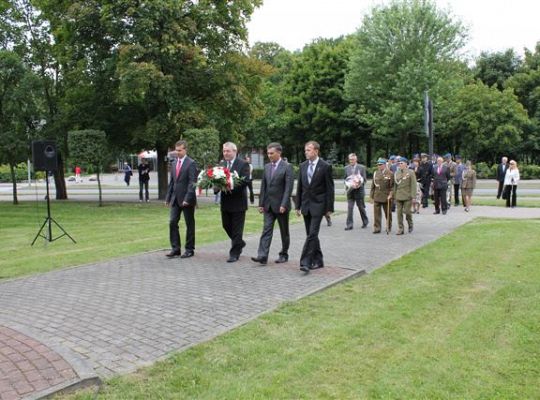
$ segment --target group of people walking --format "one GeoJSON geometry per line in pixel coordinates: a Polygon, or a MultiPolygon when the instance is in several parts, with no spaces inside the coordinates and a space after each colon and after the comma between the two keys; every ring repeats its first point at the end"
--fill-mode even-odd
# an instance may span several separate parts
{"type": "MultiPolygon", "coordinates": [[[[322,219],[334,212],[334,184],[331,165],[319,157],[320,146],[316,141],[310,141],[305,144],[304,150],[306,161],[300,165],[294,205],[297,215],[303,215],[306,237],[300,260],[300,269],[305,272],[324,267],[324,260],[318,236],[322,219]]],[[[289,215],[293,206],[291,200],[295,178],[292,165],[282,158],[282,146],[278,143],[270,143],[266,150],[270,162],[265,165],[259,197],[258,210],[264,217],[264,225],[256,256],[251,260],[262,265],[267,265],[274,226],[277,219],[280,230],[282,245],[276,263],[288,262],[288,252],[290,244],[289,215]]],[[[187,141],[179,140],[174,147],[178,157],[171,167],[166,203],[171,208],[169,222],[171,250],[166,256],[170,258],[177,257],[185,258],[192,257],[195,252],[195,223],[194,212],[196,204],[195,186],[197,178],[197,169],[195,161],[187,156],[187,141]],[[181,247],[178,223],[183,212],[186,225],[186,237],[185,252],[181,254],[181,247]]],[[[221,190],[220,203],[222,226],[231,241],[227,262],[232,263],[238,260],[246,244],[243,238],[245,217],[248,206],[247,187],[250,181],[250,164],[238,157],[237,146],[231,142],[226,142],[222,147],[223,160],[220,165],[239,176],[238,184],[228,191],[221,190]]]]}
{"type": "MultiPolygon", "coordinates": [[[[264,222],[256,256],[251,257],[252,261],[265,266],[268,262],[275,222],[278,222],[281,239],[281,248],[275,263],[287,263],[290,243],[289,215],[294,206],[298,216],[303,217],[306,234],[299,265],[300,269],[305,272],[324,267],[324,259],[319,239],[320,226],[323,218],[329,219],[334,210],[334,183],[331,165],[319,156],[320,146],[316,141],[308,141],[304,147],[305,161],[301,163],[296,178],[292,166],[282,156],[282,146],[278,143],[270,143],[265,150],[269,161],[264,167],[259,194],[258,210],[263,216],[264,222]],[[296,196],[292,196],[295,177],[297,181],[296,196]]],[[[373,234],[392,231],[392,212],[396,211],[397,223],[397,235],[405,234],[404,220],[407,221],[407,233],[414,231],[413,212],[418,213],[420,208],[428,208],[428,200],[432,197],[435,207],[434,214],[447,214],[453,199],[456,206],[462,203],[466,211],[470,211],[472,195],[476,184],[476,172],[470,160],[463,164],[460,155],[437,156],[433,163],[426,153],[413,156],[412,161],[400,156],[378,159],[368,198],[373,204],[373,234]]],[[[188,146],[186,141],[180,140],[175,144],[176,159],[171,165],[166,204],[171,207],[169,223],[171,250],[166,257],[191,258],[195,253],[195,218],[197,170],[196,162],[187,155],[188,146]],[[186,225],[186,237],[185,252],[181,254],[181,248],[178,224],[183,213],[186,225]]],[[[239,157],[236,145],[230,141],[222,146],[223,159],[219,164],[240,177],[236,185],[230,190],[213,189],[219,194],[222,226],[231,241],[227,262],[232,263],[238,260],[246,244],[243,238],[246,211],[248,207],[248,187],[251,183],[252,168],[249,162],[239,157]]],[[[369,221],[364,201],[367,178],[366,167],[358,163],[357,155],[353,153],[348,155],[349,164],[345,169],[345,180],[348,208],[345,230],[352,230],[354,209],[358,208],[362,222],[361,228],[367,228],[369,221]]],[[[514,160],[509,163],[504,159],[497,178],[504,177],[497,196],[507,198],[507,204],[515,205],[515,188],[520,177],[514,160]]]]}

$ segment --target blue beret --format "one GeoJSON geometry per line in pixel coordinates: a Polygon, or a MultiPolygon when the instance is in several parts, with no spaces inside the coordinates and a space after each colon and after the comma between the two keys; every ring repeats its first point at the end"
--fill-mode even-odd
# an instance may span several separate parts
{"type": "Polygon", "coordinates": [[[455,155],[455,159],[461,159],[463,158],[459,155],[455,155]]]}
{"type": "Polygon", "coordinates": [[[408,161],[408,159],[404,157],[399,157],[398,162],[402,162],[407,163],[408,161]]]}
{"type": "Polygon", "coordinates": [[[448,153],[444,155],[444,158],[451,158],[451,154],[449,153],[448,153]]]}
{"type": "Polygon", "coordinates": [[[387,162],[387,160],[383,158],[379,158],[377,161],[378,166],[379,165],[388,163],[387,162]]]}
{"type": "Polygon", "coordinates": [[[395,155],[391,155],[389,158],[389,160],[395,160],[396,158],[396,156],[395,155]]]}

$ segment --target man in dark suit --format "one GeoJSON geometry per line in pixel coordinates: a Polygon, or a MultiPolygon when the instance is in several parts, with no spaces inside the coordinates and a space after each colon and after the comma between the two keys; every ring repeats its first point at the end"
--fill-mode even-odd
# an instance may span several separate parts
{"type": "Polygon", "coordinates": [[[500,199],[501,196],[503,191],[505,176],[509,166],[508,163],[508,158],[506,157],[502,157],[501,162],[502,163],[498,165],[496,178],[498,182],[497,199],[500,199]]]}
{"type": "Polygon", "coordinates": [[[427,209],[428,205],[429,193],[433,170],[432,162],[428,160],[428,155],[425,153],[421,153],[421,160],[416,174],[417,182],[421,184],[422,196],[422,207],[427,209]]]}
{"type": "Polygon", "coordinates": [[[347,196],[348,210],[345,230],[353,230],[353,216],[355,203],[361,215],[362,223],[362,228],[366,228],[369,223],[365,207],[365,203],[364,199],[365,195],[365,183],[367,179],[366,170],[365,166],[357,163],[357,157],[355,153],[352,153],[348,155],[349,165],[345,167],[345,179],[346,185],[352,185],[347,188],[347,196]]]}
{"type": "Polygon", "coordinates": [[[451,179],[449,166],[443,162],[443,158],[438,156],[437,162],[433,167],[433,171],[432,176],[433,182],[434,196],[435,210],[434,214],[440,214],[442,208],[442,213],[444,216],[447,212],[448,207],[447,198],[448,181],[451,179]]]}
{"type": "Polygon", "coordinates": [[[294,182],[293,167],[281,158],[282,146],[278,143],[270,143],[267,147],[267,153],[270,163],[266,164],[264,169],[259,198],[259,212],[264,214],[264,225],[262,234],[260,240],[257,257],[252,257],[253,261],[258,262],[264,265],[267,263],[269,251],[272,240],[274,225],[277,218],[280,230],[282,244],[282,248],[275,263],[283,263],[288,261],[288,251],[290,242],[289,227],[289,214],[291,207],[291,195],[294,182]]]}
{"type": "Polygon", "coordinates": [[[170,258],[180,256],[181,252],[181,245],[178,225],[182,212],[186,225],[186,238],[185,251],[180,258],[188,258],[194,256],[195,244],[195,221],[194,216],[196,201],[195,185],[197,178],[197,166],[195,161],[187,156],[187,142],[183,140],[179,140],[175,145],[176,160],[171,163],[170,174],[170,179],[165,204],[170,207],[170,218],[169,223],[171,250],[166,256],[170,258]]]}
{"type": "Polygon", "coordinates": [[[221,210],[222,226],[231,240],[231,248],[227,262],[236,262],[246,244],[242,237],[244,228],[245,216],[248,207],[247,188],[247,184],[249,180],[249,164],[237,156],[237,146],[231,142],[223,143],[223,161],[222,166],[226,167],[232,172],[237,172],[242,181],[230,191],[221,191],[221,210]]]}
{"type": "Polygon", "coordinates": [[[321,250],[318,236],[321,222],[323,216],[331,214],[334,210],[334,185],[331,165],[319,158],[320,145],[314,141],[310,141],[305,144],[305,155],[307,160],[300,165],[296,196],[296,207],[297,215],[303,215],[307,237],[302,251],[300,263],[300,269],[305,272],[309,272],[309,270],[324,267],[323,255],[321,250]]]}

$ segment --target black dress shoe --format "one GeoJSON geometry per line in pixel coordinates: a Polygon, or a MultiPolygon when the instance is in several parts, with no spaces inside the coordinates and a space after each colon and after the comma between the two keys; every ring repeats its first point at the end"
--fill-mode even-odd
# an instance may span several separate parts
{"type": "Polygon", "coordinates": [[[309,272],[310,268],[306,265],[300,265],[300,270],[305,272],[309,272]]]}
{"type": "Polygon", "coordinates": [[[441,212],[443,213],[441,214],[446,215],[447,211],[445,210],[441,212]]]}
{"type": "Polygon", "coordinates": [[[309,267],[309,269],[313,270],[315,269],[324,268],[324,264],[320,263],[322,264],[315,264],[309,267]]]}
{"type": "Polygon", "coordinates": [[[194,256],[194,251],[186,251],[179,257],[182,258],[189,258],[194,256]]]}
{"type": "Polygon", "coordinates": [[[408,233],[412,233],[413,231],[413,226],[409,226],[408,229],[408,233]]]}
{"type": "Polygon", "coordinates": [[[352,227],[345,227],[344,230],[347,231],[351,230],[354,228],[352,227]]]}
{"type": "Polygon", "coordinates": [[[166,257],[170,258],[174,258],[180,256],[180,252],[178,251],[172,251],[168,253],[167,252],[166,257]]]}
{"type": "Polygon", "coordinates": [[[251,260],[255,262],[257,262],[263,265],[266,265],[267,263],[267,258],[261,257],[251,257],[251,260]]]}
{"type": "Polygon", "coordinates": [[[275,260],[275,263],[284,263],[288,262],[288,257],[280,255],[278,259],[275,260]]]}
{"type": "Polygon", "coordinates": [[[440,211],[435,211],[433,214],[435,215],[436,214],[440,214],[440,211]]]}
{"type": "Polygon", "coordinates": [[[230,263],[238,261],[239,257],[237,256],[231,256],[226,260],[229,264],[230,263]]]}
{"type": "Polygon", "coordinates": [[[363,229],[367,227],[368,225],[368,223],[364,223],[361,227],[363,229]]]}

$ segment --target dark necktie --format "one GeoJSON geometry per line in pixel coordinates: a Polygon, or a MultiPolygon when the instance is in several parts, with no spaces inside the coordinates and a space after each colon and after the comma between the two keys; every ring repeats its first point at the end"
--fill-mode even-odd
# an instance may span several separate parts
{"type": "Polygon", "coordinates": [[[277,164],[274,162],[272,162],[271,171],[271,176],[272,178],[274,174],[276,169],[277,164]]]}

